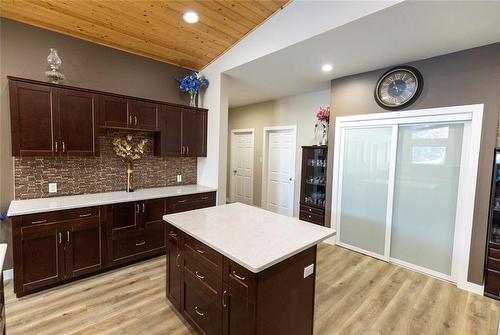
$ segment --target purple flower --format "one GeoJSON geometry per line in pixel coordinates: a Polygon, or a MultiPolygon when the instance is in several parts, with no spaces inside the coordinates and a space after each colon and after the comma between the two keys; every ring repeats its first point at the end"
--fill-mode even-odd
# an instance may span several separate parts
{"type": "Polygon", "coordinates": [[[182,92],[190,92],[190,94],[194,94],[198,92],[202,87],[208,87],[209,83],[207,79],[198,75],[200,74],[196,72],[192,72],[190,75],[183,78],[176,78],[180,85],[179,86],[182,92]]]}
{"type": "Polygon", "coordinates": [[[5,213],[0,213],[0,222],[5,221],[8,219],[7,212],[3,212],[5,213]]]}

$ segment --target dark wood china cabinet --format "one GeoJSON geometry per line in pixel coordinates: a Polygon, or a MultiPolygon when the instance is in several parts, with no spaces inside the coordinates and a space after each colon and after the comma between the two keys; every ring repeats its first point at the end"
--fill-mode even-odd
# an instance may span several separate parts
{"type": "Polygon", "coordinates": [[[327,146],[302,146],[302,165],[301,180],[300,207],[299,219],[320,225],[324,225],[324,218],[326,199],[327,171],[327,160],[328,150],[327,146]]]}
{"type": "Polygon", "coordinates": [[[493,169],[493,175],[490,208],[490,214],[488,232],[488,236],[485,266],[485,295],[495,299],[500,300],[500,148],[496,148],[495,153],[493,169]]]}

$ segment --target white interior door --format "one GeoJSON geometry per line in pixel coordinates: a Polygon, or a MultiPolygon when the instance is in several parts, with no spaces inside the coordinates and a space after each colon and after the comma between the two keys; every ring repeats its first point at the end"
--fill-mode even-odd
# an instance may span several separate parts
{"type": "Polygon", "coordinates": [[[254,146],[254,132],[252,128],[248,130],[233,130],[231,140],[231,183],[231,202],[239,202],[251,205],[253,204],[253,168],[254,146]]]}
{"type": "Polygon", "coordinates": [[[274,212],[290,216],[293,216],[294,202],[294,196],[295,152],[295,129],[279,129],[275,130],[265,131],[264,135],[267,136],[267,161],[265,166],[266,186],[265,208],[274,212]]]}

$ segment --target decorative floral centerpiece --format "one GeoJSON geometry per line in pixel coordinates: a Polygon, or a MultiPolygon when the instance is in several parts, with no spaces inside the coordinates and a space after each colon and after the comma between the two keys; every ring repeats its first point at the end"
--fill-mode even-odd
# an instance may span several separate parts
{"type": "Polygon", "coordinates": [[[196,98],[199,91],[202,87],[208,87],[209,83],[205,77],[201,77],[198,72],[192,72],[192,74],[183,78],[177,78],[177,80],[180,84],[181,91],[185,92],[189,92],[190,98],[190,106],[196,107],[197,103],[196,102],[196,98]]]}
{"type": "Polygon", "coordinates": [[[2,212],[4,213],[0,213],[0,222],[5,221],[8,219],[7,212],[2,212]]]}
{"type": "Polygon", "coordinates": [[[320,107],[320,108],[316,115],[318,122],[315,127],[315,133],[320,126],[322,129],[322,137],[320,141],[318,141],[318,144],[325,145],[327,145],[328,137],[327,139],[328,133],[329,122],[330,114],[330,107],[329,106],[325,107],[320,107]]]}
{"type": "Polygon", "coordinates": [[[122,159],[127,165],[127,185],[126,192],[134,192],[133,183],[133,161],[140,159],[144,153],[145,147],[148,141],[146,138],[136,143],[133,143],[133,136],[129,134],[124,138],[114,138],[112,142],[114,151],[116,155],[122,159]]]}

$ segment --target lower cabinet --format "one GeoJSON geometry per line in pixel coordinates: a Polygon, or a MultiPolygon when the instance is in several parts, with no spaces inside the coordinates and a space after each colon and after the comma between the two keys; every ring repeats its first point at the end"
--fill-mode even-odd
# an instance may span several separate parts
{"type": "Polygon", "coordinates": [[[180,237],[177,231],[165,230],[165,223],[162,219],[163,214],[179,211],[215,206],[215,192],[204,193],[178,197],[155,199],[117,204],[27,215],[12,217],[12,227],[14,266],[14,289],[16,296],[20,297],[82,277],[165,253],[165,240],[169,239],[167,254],[169,261],[168,278],[172,279],[169,298],[177,303],[176,307],[180,306],[182,300],[180,285],[183,259],[181,249],[180,237]],[[172,208],[170,212],[168,206],[172,208]]]}
{"type": "Polygon", "coordinates": [[[255,334],[255,320],[256,278],[254,274],[237,264],[224,257],[219,253],[193,238],[183,233],[171,225],[167,225],[167,297],[197,331],[198,333],[208,335],[250,335],[255,334]]]}

